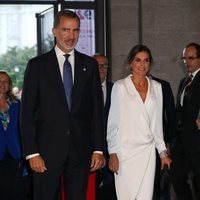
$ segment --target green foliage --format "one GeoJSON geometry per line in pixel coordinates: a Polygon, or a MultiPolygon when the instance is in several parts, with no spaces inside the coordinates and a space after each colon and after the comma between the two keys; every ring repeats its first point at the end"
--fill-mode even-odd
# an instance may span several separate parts
{"type": "Polygon", "coordinates": [[[19,48],[15,47],[9,48],[9,49],[6,53],[1,55],[0,58],[0,70],[4,70],[8,72],[9,76],[10,75],[13,82],[13,86],[17,86],[20,90],[22,88],[23,82],[24,73],[28,60],[35,56],[36,56],[36,46],[32,46],[34,47],[29,47],[19,48]]]}

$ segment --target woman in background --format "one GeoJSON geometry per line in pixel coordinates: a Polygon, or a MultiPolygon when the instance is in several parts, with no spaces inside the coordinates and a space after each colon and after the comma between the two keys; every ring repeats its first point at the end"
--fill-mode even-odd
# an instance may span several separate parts
{"type": "Polygon", "coordinates": [[[115,174],[115,181],[118,200],[152,200],[154,182],[156,157],[155,147],[157,149],[161,159],[161,169],[166,165],[170,167],[171,160],[168,156],[166,147],[163,138],[162,115],[162,91],[160,83],[157,82],[148,78],[148,75],[152,61],[151,51],[145,45],[136,45],[131,50],[126,61],[132,70],[132,74],[125,78],[116,82],[113,87],[111,98],[111,105],[108,120],[107,138],[109,154],[110,154],[109,167],[115,174]]]}
{"type": "Polygon", "coordinates": [[[18,200],[16,193],[17,182],[19,171],[18,173],[21,156],[20,142],[19,135],[19,106],[20,108],[19,100],[16,99],[12,93],[12,83],[11,79],[8,74],[4,71],[0,71],[0,200],[18,200]]]}

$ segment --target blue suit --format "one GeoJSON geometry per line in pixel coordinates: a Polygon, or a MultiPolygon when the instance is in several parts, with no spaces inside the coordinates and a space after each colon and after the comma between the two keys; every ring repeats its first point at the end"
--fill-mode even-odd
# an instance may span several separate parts
{"type": "Polygon", "coordinates": [[[1,161],[4,157],[6,152],[6,148],[9,152],[11,157],[12,157],[15,159],[19,159],[21,156],[21,150],[19,136],[19,109],[20,105],[19,101],[13,101],[9,106],[9,110],[10,122],[9,122],[6,130],[5,131],[1,122],[0,123],[0,159],[1,161]]]}
{"type": "Polygon", "coordinates": [[[6,131],[3,126],[2,120],[0,120],[0,181],[0,199],[13,200],[18,199],[22,200],[26,193],[24,182],[22,180],[19,165],[21,161],[21,150],[19,134],[19,114],[20,102],[17,100],[15,100],[10,103],[8,103],[9,105],[9,110],[8,108],[9,116],[9,123],[8,121],[6,131]]]}

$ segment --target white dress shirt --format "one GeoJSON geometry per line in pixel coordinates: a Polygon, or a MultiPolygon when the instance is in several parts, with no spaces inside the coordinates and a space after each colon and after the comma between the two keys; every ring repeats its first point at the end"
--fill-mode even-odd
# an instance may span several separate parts
{"type": "MultiPolygon", "coordinates": [[[[67,54],[65,53],[59,49],[57,45],[55,47],[55,51],[59,65],[60,73],[63,81],[63,68],[65,60],[65,56],[63,56],[67,54]]],[[[75,65],[74,52],[74,48],[72,51],[68,53],[70,55],[69,58],[68,58],[72,68],[72,77],[74,83],[74,79],[75,65]]]]}
{"type": "Polygon", "coordinates": [[[103,94],[104,106],[106,102],[107,91],[106,84],[106,78],[103,83],[101,84],[102,86],[102,90],[103,94]]]}

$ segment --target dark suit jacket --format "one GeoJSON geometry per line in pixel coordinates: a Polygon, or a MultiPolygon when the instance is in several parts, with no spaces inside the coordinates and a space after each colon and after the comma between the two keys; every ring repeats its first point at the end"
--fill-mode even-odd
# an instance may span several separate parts
{"type": "Polygon", "coordinates": [[[200,107],[200,71],[199,71],[194,78],[191,84],[191,86],[188,92],[188,100],[182,107],[180,103],[181,95],[185,86],[185,84],[187,77],[181,80],[178,92],[177,99],[177,110],[176,129],[176,133],[180,136],[183,143],[184,147],[187,151],[191,151],[200,150],[200,134],[199,130],[198,130],[195,122],[197,118],[200,107]],[[178,130],[178,126],[179,122],[181,125],[181,130],[180,134],[177,130],[178,130]]]}
{"type": "Polygon", "coordinates": [[[110,107],[111,99],[111,92],[113,85],[113,83],[108,81],[106,81],[106,91],[107,89],[106,97],[106,101],[104,107],[104,116],[105,124],[104,122],[105,127],[105,131],[107,131],[107,121],[110,107]]]}
{"type": "Polygon", "coordinates": [[[9,106],[9,111],[10,121],[8,125],[7,130],[4,130],[2,123],[0,121],[0,160],[2,160],[5,155],[6,150],[7,148],[11,156],[15,159],[19,159],[21,156],[21,148],[19,136],[19,110],[20,104],[18,100],[14,100],[9,106]]]}
{"type": "Polygon", "coordinates": [[[110,107],[111,101],[111,93],[113,85],[113,83],[108,81],[106,81],[106,91],[107,89],[106,97],[106,101],[104,107],[104,121],[105,137],[105,142],[106,146],[105,144],[106,147],[105,154],[107,162],[108,162],[109,156],[107,148],[107,138],[106,140],[107,134],[107,124],[110,107]]]}
{"type": "Polygon", "coordinates": [[[170,86],[169,82],[166,81],[152,76],[152,78],[160,83],[161,83],[162,90],[163,96],[163,124],[164,140],[166,143],[170,143],[172,139],[173,130],[174,130],[175,112],[175,107],[174,98],[171,87],[170,86]]]}
{"type": "Polygon", "coordinates": [[[106,81],[106,99],[104,107],[103,123],[104,125],[104,145],[105,143],[104,148],[104,152],[106,159],[107,161],[109,156],[109,154],[108,156],[107,143],[107,125],[108,117],[111,101],[111,93],[113,85],[113,83],[108,81],[106,81]]]}
{"type": "Polygon", "coordinates": [[[53,50],[45,54],[32,59],[28,63],[25,74],[23,91],[22,96],[21,123],[21,128],[24,150],[26,156],[37,152],[40,153],[44,160],[48,169],[59,167],[65,162],[69,149],[69,144],[72,144],[80,158],[80,160],[90,160],[92,151],[103,151],[103,119],[102,121],[103,112],[101,86],[97,63],[94,59],[79,52],[75,51],[75,69],[73,93],[71,112],[69,112],[65,95],[64,88],[55,51],[53,50]]]}
{"type": "Polygon", "coordinates": [[[107,148],[107,142],[106,138],[107,134],[107,123],[110,106],[111,100],[111,92],[113,85],[113,83],[108,81],[106,81],[106,99],[104,107],[104,131],[105,131],[104,135],[105,148],[104,153],[106,161],[106,166],[100,170],[97,171],[96,182],[96,198],[97,200],[106,199],[110,199],[115,200],[116,198],[114,182],[114,173],[109,170],[108,165],[109,156],[107,148]]]}

